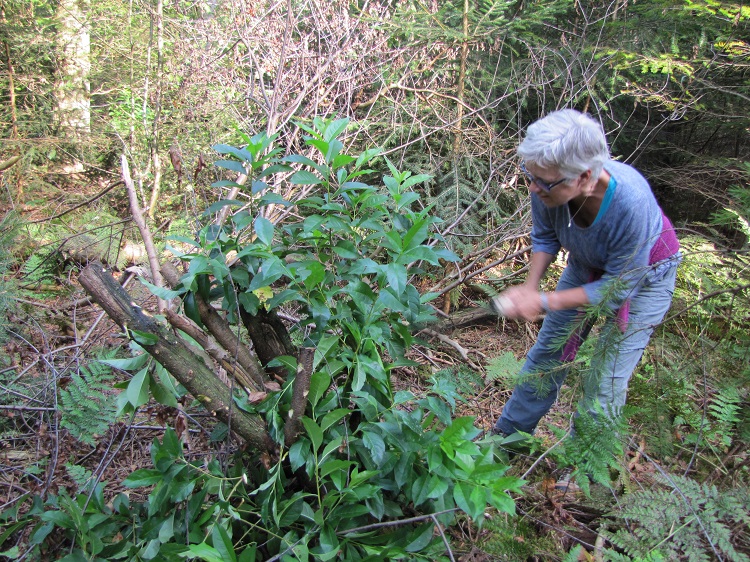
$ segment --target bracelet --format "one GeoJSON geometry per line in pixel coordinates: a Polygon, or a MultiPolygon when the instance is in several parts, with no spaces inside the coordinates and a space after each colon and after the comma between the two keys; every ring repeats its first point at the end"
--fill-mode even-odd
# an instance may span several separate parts
{"type": "Polygon", "coordinates": [[[548,298],[547,294],[543,292],[540,292],[539,295],[540,295],[541,305],[542,310],[547,313],[551,311],[550,310],[548,298]]]}

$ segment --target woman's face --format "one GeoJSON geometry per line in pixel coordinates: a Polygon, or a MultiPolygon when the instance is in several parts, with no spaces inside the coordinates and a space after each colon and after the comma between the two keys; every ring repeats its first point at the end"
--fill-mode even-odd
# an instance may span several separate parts
{"type": "Polygon", "coordinates": [[[583,194],[585,173],[573,179],[566,178],[557,167],[544,168],[532,163],[527,163],[522,168],[528,180],[530,192],[536,194],[547,207],[555,207],[560,206],[583,194]]]}

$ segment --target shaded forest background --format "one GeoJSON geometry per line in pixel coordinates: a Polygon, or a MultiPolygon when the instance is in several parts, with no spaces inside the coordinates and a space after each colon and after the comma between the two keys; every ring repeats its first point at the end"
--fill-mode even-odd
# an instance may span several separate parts
{"type": "MultiPolygon", "coordinates": [[[[750,6],[713,0],[513,1],[169,1],[3,0],[0,17],[2,272],[2,325],[0,437],[0,552],[11,558],[93,560],[129,541],[116,555],[128,559],[325,559],[600,560],[749,560],[748,385],[750,163],[750,6]],[[605,498],[569,501],[548,486],[559,464],[586,463],[584,452],[559,448],[560,430],[575,407],[575,383],[526,455],[503,477],[527,480],[513,495],[516,511],[491,493],[484,502],[460,491],[489,485],[452,467],[443,484],[422,479],[436,470],[394,472],[394,481],[411,489],[400,514],[364,493],[337,520],[316,491],[331,523],[306,517],[310,484],[298,471],[314,462],[297,450],[288,467],[284,434],[266,408],[269,394],[285,396],[284,416],[297,411],[281,357],[293,356],[291,373],[302,364],[309,318],[321,325],[321,311],[298,300],[274,301],[283,288],[269,279],[269,298],[290,335],[260,366],[246,411],[264,422],[239,438],[213,422],[157,364],[144,367],[118,328],[87,300],[77,276],[89,262],[105,261],[122,282],[137,274],[153,282],[152,293],[132,281],[132,296],[150,314],[164,313],[164,302],[181,297],[180,315],[202,324],[191,294],[219,300],[185,267],[174,282],[154,271],[142,235],[149,232],[161,263],[189,253],[192,239],[209,260],[243,250],[208,234],[228,220],[242,232],[242,211],[251,210],[255,231],[243,239],[258,260],[269,259],[256,241],[283,244],[282,262],[293,265],[312,243],[288,225],[326,210],[346,215],[346,207],[316,207],[315,197],[340,196],[322,170],[351,170],[357,157],[378,146],[381,153],[363,159],[371,176],[395,178],[394,183],[369,179],[396,200],[383,222],[408,230],[417,222],[432,232],[414,248],[425,267],[403,269],[420,294],[435,293],[433,314],[442,317],[481,307],[487,298],[522,278],[528,250],[528,194],[518,175],[515,148],[527,124],[563,106],[587,111],[603,123],[615,158],[634,164],[650,181],[658,200],[677,227],[685,255],[673,309],[660,327],[632,383],[630,416],[620,455],[587,467],[613,476],[605,498]],[[161,488],[172,500],[154,508],[158,480],[180,481],[159,457],[195,462],[183,488],[161,488]],[[347,520],[366,535],[366,525],[412,518],[383,542],[355,541],[347,520]],[[255,502],[275,482],[301,495],[275,495],[273,517],[255,502]],[[444,484],[463,514],[438,520],[438,495],[444,484]],[[194,517],[195,537],[160,530],[176,515],[194,517]],[[241,509],[244,501],[264,524],[279,525],[264,541],[241,509]],[[144,512],[112,499],[125,485],[144,512]],[[111,522],[117,513],[141,531],[132,537],[111,522]],[[164,427],[177,430],[188,451],[164,427]],[[412,189],[420,200],[401,200],[412,189]],[[151,496],[138,486],[157,485],[151,496]],[[274,446],[262,445],[268,429],[274,446]]],[[[399,333],[410,360],[386,369],[395,387],[421,399],[440,394],[450,403],[453,418],[471,414],[486,429],[512,387],[510,377],[537,327],[487,321],[486,314],[467,329],[423,331],[418,341],[399,333]]],[[[386,422],[354,399],[346,407],[363,417],[346,423],[363,442],[356,470],[382,470],[398,443],[363,436],[386,422]]],[[[301,433],[325,446],[340,438],[311,404],[301,433]]],[[[380,270],[352,270],[334,279],[342,285],[380,270]]],[[[252,333],[252,321],[232,317],[223,304],[228,322],[252,333]]],[[[446,426],[457,427],[432,403],[424,408],[446,426]]],[[[246,294],[263,288],[228,274],[246,294]]],[[[399,313],[410,321],[423,312],[421,303],[399,313]]],[[[263,317],[263,308],[248,296],[241,304],[263,317]]],[[[148,349],[154,340],[131,333],[130,340],[148,349]]],[[[220,290],[222,276],[213,268],[209,288],[220,290]]],[[[421,462],[404,450],[392,462],[421,462]]],[[[470,441],[478,436],[466,427],[455,439],[470,441]]],[[[394,360],[399,352],[391,341],[382,354],[394,360]]],[[[401,285],[401,274],[388,270],[387,281],[401,285]]],[[[445,465],[456,460],[443,439],[445,465]]],[[[369,255],[377,262],[384,251],[375,243],[369,255]]],[[[484,445],[465,454],[485,459],[484,445]]],[[[326,261],[330,248],[318,247],[318,261],[326,261]]],[[[319,274],[310,265],[301,284],[319,274]]],[[[363,364],[361,344],[351,365],[363,364]]]]}

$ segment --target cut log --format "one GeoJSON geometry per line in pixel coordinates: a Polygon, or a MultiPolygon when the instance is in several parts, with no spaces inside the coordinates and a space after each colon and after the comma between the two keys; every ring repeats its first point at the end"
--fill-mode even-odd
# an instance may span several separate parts
{"type": "Polygon", "coordinates": [[[226,424],[252,447],[262,451],[273,451],[276,447],[267,432],[262,418],[239,409],[235,406],[229,389],[214,372],[207,367],[203,359],[192,352],[187,343],[178,337],[168,328],[159,324],[132,301],[126,292],[99,262],[86,267],[79,276],[79,281],[85,290],[113,321],[129,334],[134,330],[153,336],[154,343],[150,345],[139,344],[174,376],[186,389],[220,420],[226,424]]]}
{"type": "Polygon", "coordinates": [[[497,314],[488,307],[479,307],[463,310],[426,327],[436,332],[447,334],[457,328],[481,322],[496,321],[498,318],[497,314]]]}

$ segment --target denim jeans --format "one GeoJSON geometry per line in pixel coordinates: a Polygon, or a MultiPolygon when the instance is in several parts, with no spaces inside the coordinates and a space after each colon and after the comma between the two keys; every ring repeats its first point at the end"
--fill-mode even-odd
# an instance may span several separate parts
{"type": "MultiPolygon", "coordinates": [[[[650,266],[645,272],[635,296],[631,299],[627,326],[624,332],[618,327],[615,317],[608,317],[601,329],[594,347],[589,372],[583,376],[583,396],[581,406],[593,414],[603,411],[609,415],[615,415],[625,404],[629,379],[641,358],[654,329],[663,319],[670,306],[674,290],[677,269],[681,256],[677,255],[650,266]]],[[[582,323],[583,314],[577,309],[549,312],[544,320],[536,342],[528,354],[521,372],[524,382],[518,383],[495,425],[495,429],[507,435],[520,431],[532,434],[539,421],[549,410],[557,398],[559,390],[569,371],[569,364],[562,360],[565,345],[577,327],[581,337],[585,338],[588,331],[582,323]]],[[[589,281],[590,273],[569,265],[564,271],[556,290],[580,287],[589,281]]]]}

